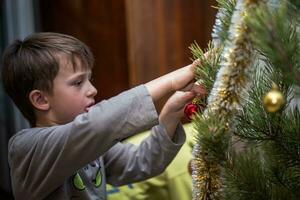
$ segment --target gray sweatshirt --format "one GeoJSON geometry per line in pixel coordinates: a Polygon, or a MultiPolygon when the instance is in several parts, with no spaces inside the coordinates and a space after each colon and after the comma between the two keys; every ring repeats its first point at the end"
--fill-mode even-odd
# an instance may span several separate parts
{"type": "Polygon", "coordinates": [[[95,105],[86,113],[79,115],[70,123],[63,125],[48,127],[24,129],[12,137],[9,142],[9,160],[13,191],[16,199],[26,200],[45,199],[106,199],[105,182],[116,186],[143,180],[161,173],[177,154],[185,139],[185,134],[181,124],[177,128],[173,141],[169,138],[164,127],[158,124],[158,117],[150,95],[144,85],[141,85],[95,105]],[[120,140],[152,127],[152,134],[138,146],[122,143],[120,140]]]}

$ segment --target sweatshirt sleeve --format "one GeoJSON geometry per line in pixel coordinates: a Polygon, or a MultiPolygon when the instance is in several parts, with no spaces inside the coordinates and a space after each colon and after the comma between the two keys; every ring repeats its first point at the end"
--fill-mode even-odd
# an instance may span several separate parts
{"type": "Polygon", "coordinates": [[[104,159],[107,182],[114,186],[118,186],[134,182],[141,181],[146,179],[157,175],[163,172],[179,151],[185,140],[185,133],[183,129],[181,124],[178,125],[174,136],[173,141],[169,138],[163,125],[160,124],[152,128],[150,136],[149,136],[142,141],[138,147],[134,145],[129,143],[118,143],[115,145],[105,154],[104,159]]]}
{"type": "Polygon", "coordinates": [[[86,113],[80,115],[73,121],[65,125],[54,126],[47,128],[34,128],[25,130],[12,137],[9,143],[9,163],[11,168],[12,184],[16,197],[22,198],[33,197],[42,197],[48,194],[59,186],[63,184],[65,180],[76,172],[76,171],[105,153],[120,140],[141,131],[151,127],[158,123],[157,114],[152,99],[145,86],[141,85],[108,100],[103,101],[95,105],[86,113]]]}

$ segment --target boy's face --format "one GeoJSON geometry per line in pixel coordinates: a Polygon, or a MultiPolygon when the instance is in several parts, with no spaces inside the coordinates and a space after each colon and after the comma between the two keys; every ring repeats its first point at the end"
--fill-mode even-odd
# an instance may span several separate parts
{"type": "Polygon", "coordinates": [[[75,71],[71,61],[64,56],[60,60],[60,68],[58,73],[53,82],[53,89],[52,93],[47,97],[50,105],[50,115],[49,119],[51,124],[65,124],[72,121],[78,115],[82,113],[87,112],[91,106],[95,104],[94,98],[97,93],[97,91],[90,81],[91,75],[91,70],[83,67],[80,59],[76,58],[75,61],[77,66],[75,71]]]}

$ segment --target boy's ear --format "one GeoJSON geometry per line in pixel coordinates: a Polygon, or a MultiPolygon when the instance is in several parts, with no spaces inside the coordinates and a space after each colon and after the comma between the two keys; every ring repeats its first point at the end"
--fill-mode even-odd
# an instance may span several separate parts
{"type": "Polygon", "coordinates": [[[29,99],[31,103],[36,109],[45,111],[49,109],[50,107],[49,100],[48,102],[47,98],[43,92],[39,90],[32,90],[29,95],[29,99]]]}

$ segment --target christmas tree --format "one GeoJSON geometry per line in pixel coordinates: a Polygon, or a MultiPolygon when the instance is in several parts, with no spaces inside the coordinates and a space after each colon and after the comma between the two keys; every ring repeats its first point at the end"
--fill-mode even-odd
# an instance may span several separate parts
{"type": "Polygon", "coordinates": [[[196,133],[196,144],[193,151],[192,173],[193,183],[193,200],[232,199],[260,199],[300,199],[300,120],[299,101],[300,91],[300,0],[218,0],[218,12],[212,35],[212,41],[203,52],[196,43],[191,46],[192,53],[199,64],[196,71],[196,80],[206,87],[208,98],[194,100],[193,104],[202,108],[205,103],[206,109],[193,115],[194,129],[196,133]]]}

